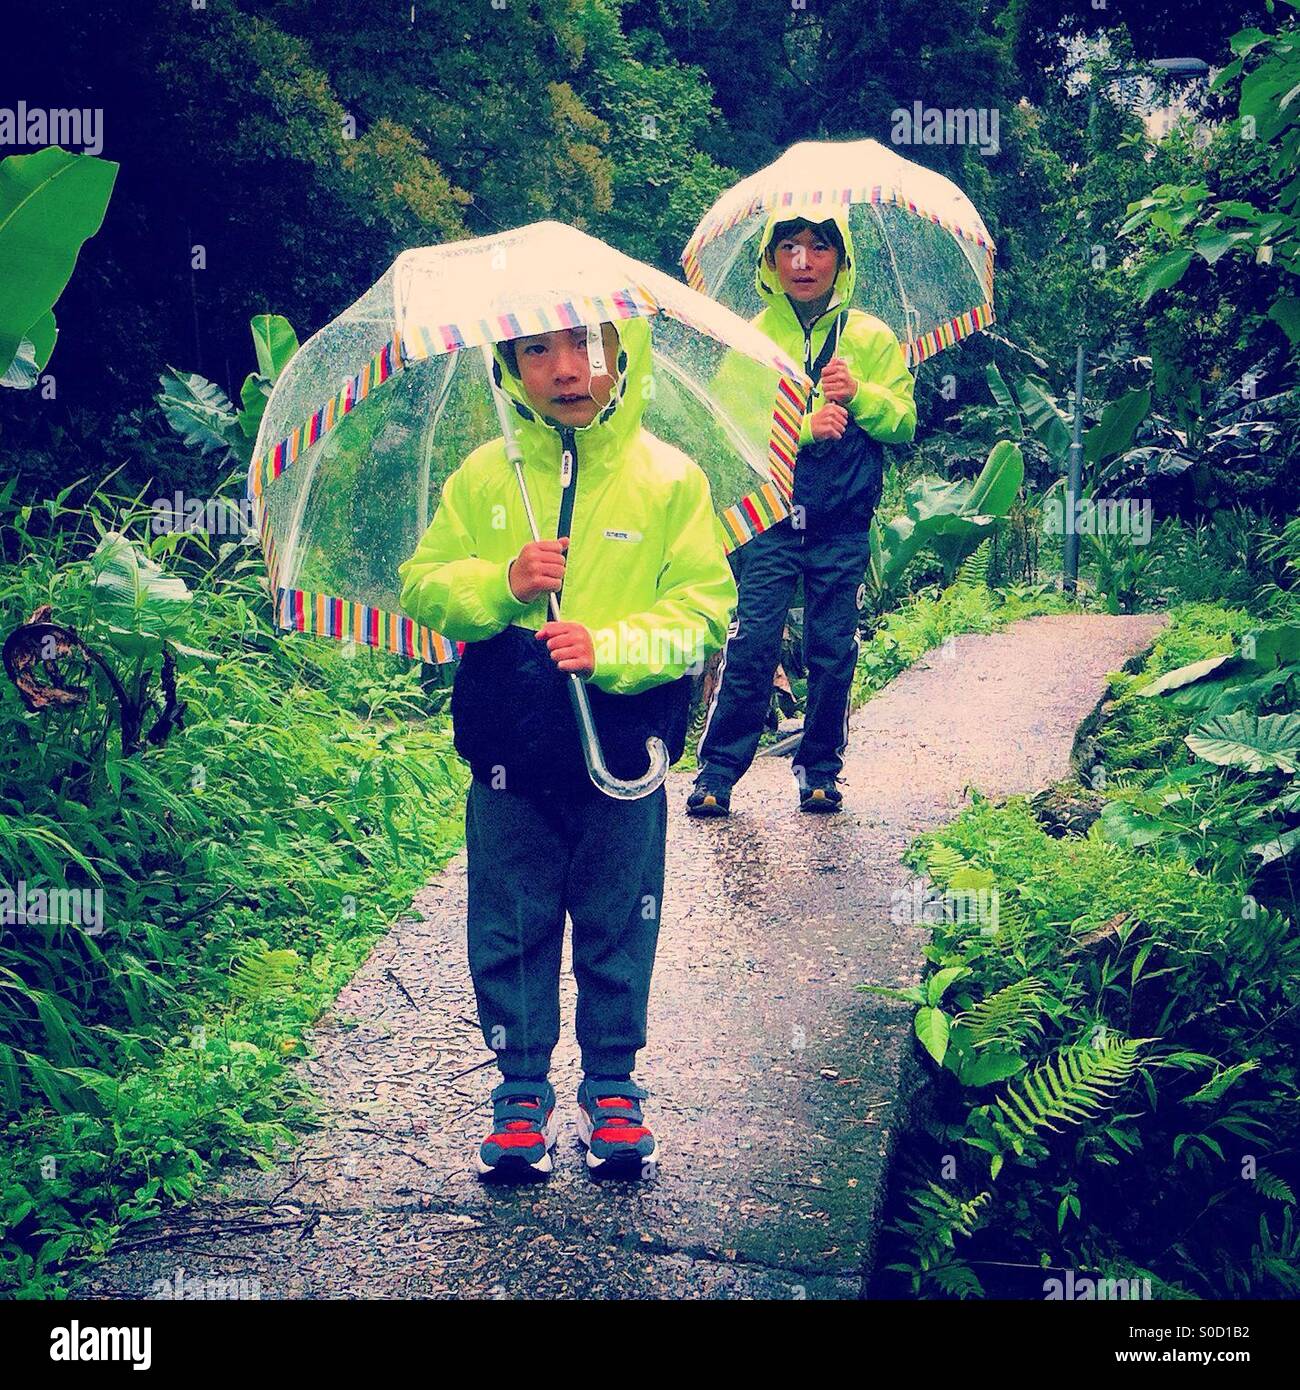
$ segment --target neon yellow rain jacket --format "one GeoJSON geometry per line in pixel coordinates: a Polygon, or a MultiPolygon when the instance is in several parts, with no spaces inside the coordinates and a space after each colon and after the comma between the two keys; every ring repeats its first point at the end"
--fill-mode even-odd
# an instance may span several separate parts
{"type": "MultiPolygon", "coordinates": [[[[651,373],[650,328],[642,318],[616,324],[620,345],[616,386],[609,404],[590,425],[575,430],[555,425],[536,414],[498,349],[495,372],[512,405],[527,486],[543,540],[570,535],[560,618],[586,626],[592,632],[596,665],[587,681],[607,760],[615,775],[634,776],[645,770],[644,736],[657,732],[679,757],[689,693],[686,675],[722,646],[737,593],[706,476],[693,461],[641,428],[651,373]]],[[[399,567],[403,611],[465,646],[452,698],[457,747],[481,776],[501,766],[523,769],[530,781],[566,780],[555,765],[574,773],[583,767],[564,679],[534,634],[548,619],[546,595],[526,606],[515,598],[506,579],[509,564],[532,537],[502,438],[477,448],[444,484],[438,509],[413,556],[399,567]]]]}
{"type": "MultiPolygon", "coordinates": [[[[865,527],[879,495],[884,467],[880,444],[908,442],[914,436],[916,424],[913,379],[896,336],[883,321],[861,310],[848,308],[837,345],[824,352],[842,311],[851,303],[857,276],[856,255],[846,211],[836,210],[827,219],[785,208],[770,214],[758,245],[754,286],[766,306],[752,321],[763,333],[803,366],[810,376],[820,359],[842,356],[859,387],[846,408],[861,437],[851,428],[842,441],[813,441],[810,418],[826,401],[818,384],[801,426],[799,455],[796,462],[794,504],[814,515],[822,529],[865,527]],[[811,223],[833,219],[844,242],[845,254],[837,273],[828,307],[806,331],[765,254],[777,224],[803,216],[811,223]]],[[[740,408],[763,409],[770,388],[738,353],[725,358],[714,388],[719,398],[740,408]]]]}

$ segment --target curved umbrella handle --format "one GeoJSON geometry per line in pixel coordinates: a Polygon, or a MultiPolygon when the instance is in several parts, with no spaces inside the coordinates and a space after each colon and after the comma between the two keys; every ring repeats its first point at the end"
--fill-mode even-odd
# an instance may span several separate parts
{"type": "MultiPolygon", "coordinates": [[[[651,765],[639,778],[628,780],[619,779],[610,772],[605,762],[585,685],[576,673],[569,673],[569,692],[578,725],[584,759],[589,777],[598,790],[614,799],[635,800],[651,794],[663,784],[670,766],[666,745],[657,737],[646,738],[646,746],[651,765]]],[[[514,468],[531,533],[535,542],[541,538],[522,470],[522,454],[515,436],[507,405],[495,384],[491,348],[485,344],[482,353],[505,444],[507,456],[514,468]]],[[[557,596],[552,592],[549,596],[548,612],[553,621],[561,621],[557,596]]]]}
{"type": "Polygon", "coordinates": [[[599,790],[614,799],[635,800],[651,794],[663,784],[670,766],[667,747],[659,737],[653,735],[645,740],[650,762],[647,771],[638,778],[627,780],[617,778],[610,772],[605,763],[585,686],[577,675],[570,673],[569,689],[579,729],[585,762],[590,779],[599,790]]]}

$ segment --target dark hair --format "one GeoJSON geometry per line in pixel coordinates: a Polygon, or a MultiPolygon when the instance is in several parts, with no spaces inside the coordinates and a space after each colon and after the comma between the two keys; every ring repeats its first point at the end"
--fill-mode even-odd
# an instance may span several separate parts
{"type": "Polygon", "coordinates": [[[841,265],[846,258],[846,249],[840,229],[832,218],[817,224],[806,218],[799,217],[779,222],[773,227],[772,234],[766,245],[765,256],[770,265],[775,265],[775,249],[781,240],[807,230],[821,236],[836,249],[841,265]]]}

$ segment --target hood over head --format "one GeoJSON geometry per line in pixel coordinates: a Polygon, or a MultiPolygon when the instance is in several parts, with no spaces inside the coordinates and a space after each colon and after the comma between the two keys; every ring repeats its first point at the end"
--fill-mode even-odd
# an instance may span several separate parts
{"type": "Polygon", "coordinates": [[[787,208],[774,210],[769,216],[759,240],[754,282],[758,294],[766,305],[790,304],[788,297],[782,289],[774,266],[768,263],[767,252],[777,227],[783,223],[802,221],[817,229],[829,222],[837,229],[844,247],[844,253],[833,284],[831,299],[826,312],[851,304],[856,281],[855,249],[850,229],[847,209],[837,205],[828,217],[819,218],[787,208]]]}
{"type": "Polygon", "coordinates": [[[525,456],[559,457],[561,430],[571,432],[583,460],[615,457],[636,437],[650,394],[649,382],[652,376],[651,327],[646,317],[635,317],[613,323],[619,346],[616,360],[613,364],[615,382],[610,399],[588,426],[565,428],[541,415],[530,403],[520,378],[511,368],[500,342],[493,344],[493,377],[510,402],[516,415],[516,436],[525,456]]]}

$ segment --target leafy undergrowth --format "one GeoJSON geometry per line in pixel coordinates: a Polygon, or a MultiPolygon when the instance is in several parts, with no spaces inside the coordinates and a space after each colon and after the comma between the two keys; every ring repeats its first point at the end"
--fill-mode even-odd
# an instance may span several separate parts
{"type": "MultiPolygon", "coordinates": [[[[1194,757],[1184,740],[1200,712],[1138,693],[1166,672],[1227,651],[1259,622],[1214,604],[1179,607],[1140,673],[1114,678],[1114,703],[1097,741],[1104,758],[1091,788],[1075,788],[1068,834],[1019,797],[999,806],[979,799],[951,825],[916,842],[911,861],[935,886],[927,911],[929,973],[915,990],[888,992],[917,1006],[916,1033],[932,1064],[932,1111],[896,1181],[879,1291],[954,1297],[1293,1297],[1300,1292],[1300,1236],[1294,1220],[1300,1134],[1296,1045],[1300,1038],[1300,935],[1275,900],[1263,894],[1225,824],[1170,825],[1134,834],[1129,805],[1135,773],[1194,757]]],[[[1201,764],[1195,816],[1202,822],[1231,794],[1277,807],[1269,777],[1201,764]]],[[[1165,795],[1167,815],[1177,820],[1180,792],[1165,795]]]]}
{"type": "Polygon", "coordinates": [[[205,554],[198,539],[154,538],[135,526],[136,605],[129,633],[100,572],[109,509],[102,500],[83,510],[9,511],[0,589],[5,634],[45,602],[119,673],[128,691],[136,679],[162,696],[149,674],[171,648],[184,718],[160,743],[125,754],[114,693],[97,668],[62,660],[63,680],[86,688],[86,701],[31,713],[8,681],[0,695],[0,887],[29,905],[0,928],[0,1076],[8,1108],[0,1160],[0,1286],[27,1297],[60,1296],[78,1263],[103,1255],[127,1227],[187,1197],[223,1161],[269,1163],[313,1108],[289,1064],[304,1051],[304,1034],[421,885],[457,847],[464,775],[452,751],[438,695],[426,696],[416,672],[374,653],[272,634],[256,565],[239,543],[205,554]],[[34,910],[50,890],[89,912],[34,910]]]}

